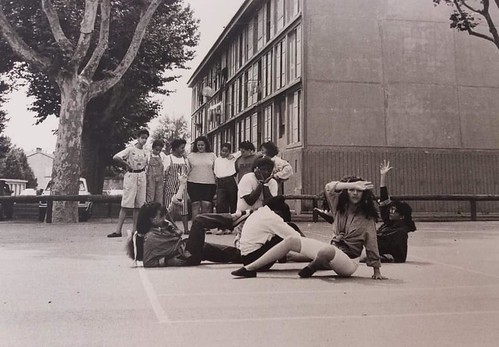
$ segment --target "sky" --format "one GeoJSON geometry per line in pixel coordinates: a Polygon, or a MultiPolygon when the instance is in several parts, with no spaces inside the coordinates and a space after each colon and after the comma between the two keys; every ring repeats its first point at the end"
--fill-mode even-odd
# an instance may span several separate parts
{"type": "MultiPolygon", "coordinates": [[[[196,57],[187,65],[192,69],[176,71],[175,74],[183,75],[177,82],[168,84],[168,89],[177,91],[169,96],[163,96],[157,97],[162,106],[162,113],[175,118],[184,116],[188,121],[190,119],[191,91],[186,84],[189,78],[223,30],[245,0],[183,0],[190,5],[194,11],[195,18],[199,19],[200,42],[196,50],[196,57]]],[[[56,117],[51,117],[39,125],[35,125],[34,113],[28,110],[29,105],[34,101],[26,97],[26,89],[21,88],[7,96],[8,101],[2,107],[7,113],[9,120],[6,125],[5,133],[11,140],[13,144],[21,148],[27,153],[33,151],[39,146],[44,152],[51,153],[55,150],[56,138],[53,134],[53,130],[57,129],[58,121],[56,117]]],[[[153,127],[158,123],[153,120],[149,127],[153,127]]]]}

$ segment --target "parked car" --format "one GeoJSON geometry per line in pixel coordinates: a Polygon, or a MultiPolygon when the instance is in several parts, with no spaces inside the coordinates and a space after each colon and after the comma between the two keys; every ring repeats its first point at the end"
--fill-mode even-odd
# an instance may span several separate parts
{"type": "MultiPolygon", "coordinates": [[[[79,201],[78,203],[79,221],[87,221],[91,217],[93,209],[93,202],[85,201],[79,201]]],[[[87,183],[85,178],[79,178],[79,195],[90,195],[88,188],[87,183]]],[[[46,213],[47,207],[47,201],[40,201],[39,206],[39,221],[44,221],[46,213]]],[[[49,181],[45,189],[41,195],[50,195],[51,191],[52,181],[49,181]]]]}

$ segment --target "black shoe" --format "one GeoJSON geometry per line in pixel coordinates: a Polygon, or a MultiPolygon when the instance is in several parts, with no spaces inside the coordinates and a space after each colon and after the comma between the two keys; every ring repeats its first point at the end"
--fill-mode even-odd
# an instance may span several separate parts
{"type": "Polygon", "coordinates": [[[257,276],[257,272],[248,270],[246,268],[242,267],[237,270],[231,272],[232,275],[238,277],[253,278],[257,276]]]}
{"type": "Polygon", "coordinates": [[[327,222],[330,224],[332,224],[334,221],[334,217],[328,213],[324,210],[317,208],[312,209],[327,222]]]}
{"type": "Polygon", "coordinates": [[[113,238],[122,237],[122,234],[119,234],[115,232],[112,233],[107,235],[108,238],[113,238]]]}
{"type": "Polygon", "coordinates": [[[298,272],[300,273],[298,273],[301,278],[310,278],[315,272],[315,270],[314,270],[308,266],[307,266],[298,272]]]}

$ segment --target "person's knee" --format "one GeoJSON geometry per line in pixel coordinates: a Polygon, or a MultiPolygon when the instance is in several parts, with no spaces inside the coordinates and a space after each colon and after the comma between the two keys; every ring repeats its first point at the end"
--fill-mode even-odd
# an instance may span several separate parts
{"type": "Polygon", "coordinates": [[[281,242],[284,242],[288,247],[291,250],[299,252],[301,248],[301,242],[300,237],[292,236],[288,236],[281,242]]]}
{"type": "Polygon", "coordinates": [[[317,260],[323,262],[328,262],[334,259],[335,255],[336,255],[336,251],[334,247],[325,247],[318,251],[317,256],[317,260]]]}

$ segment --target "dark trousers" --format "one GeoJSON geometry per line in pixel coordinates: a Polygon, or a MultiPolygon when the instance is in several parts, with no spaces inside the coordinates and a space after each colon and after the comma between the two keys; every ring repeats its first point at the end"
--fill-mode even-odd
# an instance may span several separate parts
{"type": "MultiPolygon", "coordinates": [[[[282,238],[278,236],[274,236],[274,237],[263,245],[263,246],[258,249],[247,255],[242,256],[242,262],[245,266],[253,262],[262,256],[269,250],[283,240],[282,238]]],[[[267,271],[274,265],[275,261],[258,269],[257,271],[267,271]]]]}
{"type": "Polygon", "coordinates": [[[237,184],[234,177],[230,176],[232,177],[217,178],[217,190],[216,209],[217,213],[233,213],[236,211],[237,199],[237,190],[238,192],[237,184]]]}
{"type": "Polygon", "coordinates": [[[230,246],[209,243],[205,243],[205,234],[206,230],[217,228],[224,230],[233,228],[232,216],[229,214],[220,214],[208,213],[206,214],[198,215],[193,222],[189,234],[186,247],[192,256],[187,259],[189,265],[198,265],[203,260],[222,263],[242,263],[240,252],[237,248],[230,246]]]}

